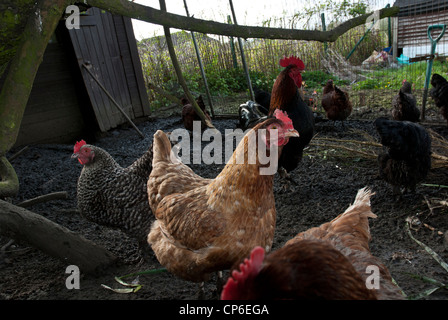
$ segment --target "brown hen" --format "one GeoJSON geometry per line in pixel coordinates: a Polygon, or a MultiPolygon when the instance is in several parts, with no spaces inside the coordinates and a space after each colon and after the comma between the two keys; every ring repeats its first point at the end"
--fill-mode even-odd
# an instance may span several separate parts
{"type": "Polygon", "coordinates": [[[164,132],[157,131],[154,136],[154,149],[153,168],[148,181],[148,192],[149,204],[156,218],[148,237],[148,241],[161,264],[178,277],[195,282],[205,281],[212,272],[228,269],[236,262],[248,255],[253,247],[262,246],[266,251],[270,250],[274,234],[276,214],[273,190],[273,173],[266,175],[260,174],[260,170],[264,167],[259,160],[258,153],[260,146],[271,152],[270,146],[276,142],[270,140],[270,134],[266,133],[266,138],[258,139],[258,130],[278,128],[278,152],[287,143],[289,138],[299,136],[292,126],[291,120],[279,110],[274,116],[259,124],[246,134],[235,150],[232,157],[219,175],[214,179],[205,179],[195,174],[190,168],[171,156],[171,144],[164,132]],[[249,150],[250,139],[256,139],[259,148],[249,150]],[[256,152],[255,161],[248,161],[251,152],[256,152]],[[244,159],[244,164],[238,164],[237,159],[244,159]]]}
{"type": "Polygon", "coordinates": [[[349,95],[346,91],[341,90],[339,87],[335,86],[332,79],[328,79],[327,83],[323,89],[323,94],[321,103],[324,109],[329,120],[337,121],[341,121],[343,128],[344,126],[344,122],[352,112],[352,104],[350,100],[349,95]]]}
{"type": "Polygon", "coordinates": [[[412,84],[405,79],[402,81],[402,85],[397,95],[394,96],[392,102],[392,111],[391,111],[393,119],[399,121],[405,121],[418,122],[420,117],[420,110],[418,109],[416,99],[412,92],[412,84]]]}
{"type": "Polygon", "coordinates": [[[240,272],[234,270],[223,290],[221,299],[343,299],[347,300],[372,299],[404,299],[399,289],[393,282],[388,270],[380,260],[372,255],[369,248],[370,235],[368,217],[377,217],[370,210],[370,199],[372,192],[364,188],[359,190],[354,203],[344,212],[330,222],[303,232],[287,242],[283,247],[271,253],[265,257],[263,248],[257,247],[252,251],[250,259],[246,259],[240,266],[240,272]],[[377,268],[379,275],[379,289],[375,286],[368,288],[370,281],[371,270],[377,268]]]}
{"type": "MultiPolygon", "coordinates": [[[[183,106],[182,111],[182,120],[185,128],[190,131],[193,131],[194,126],[193,128],[194,121],[201,121],[201,126],[201,130],[205,130],[208,126],[200,120],[202,119],[199,116],[196,112],[189,100],[187,98],[183,97],[181,100],[183,106]]],[[[211,122],[211,119],[209,114],[206,110],[203,100],[202,96],[198,96],[200,97],[196,98],[196,102],[203,112],[205,117],[211,122]]]]}

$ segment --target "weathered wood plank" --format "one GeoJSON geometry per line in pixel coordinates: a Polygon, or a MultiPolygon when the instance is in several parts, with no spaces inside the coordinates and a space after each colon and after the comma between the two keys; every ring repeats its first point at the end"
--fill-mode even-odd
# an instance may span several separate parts
{"type": "MultiPolygon", "coordinates": [[[[448,20],[448,10],[432,13],[401,17],[398,18],[398,47],[402,48],[406,46],[428,46],[431,44],[427,34],[427,30],[428,26],[436,24],[446,24],[448,20]]],[[[439,40],[438,46],[448,44],[448,37],[444,36],[439,40]]]]}
{"type": "MultiPolygon", "coordinates": [[[[112,88],[110,77],[108,70],[108,64],[109,60],[104,51],[100,42],[101,38],[98,33],[100,29],[104,33],[101,27],[102,23],[99,16],[95,15],[97,19],[97,24],[95,28],[91,27],[85,28],[86,42],[90,52],[89,58],[92,65],[92,71],[102,84],[107,88],[112,88]]],[[[91,87],[96,96],[99,103],[98,107],[101,111],[101,117],[98,121],[103,121],[107,123],[107,130],[116,126],[116,120],[110,111],[113,108],[109,98],[104,93],[94,80],[87,73],[85,77],[89,77],[91,87]]]]}
{"type": "MultiPolygon", "coordinates": [[[[104,34],[107,36],[100,39],[105,56],[107,56],[106,65],[108,71],[110,86],[105,85],[106,89],[111,93],[118,104],[120,104],[124,110],[130,102],[128,92],[124,78],[125,78],[118,47],[115,28],[113,24],[112,15],[109,13],[100,14],[101,23],[99,24],[98,31],[99,34],[104,34]]],[[[126,121],[122,114],[114,106],[110,111],[117,125],[126,121]]],[[[126,112],[131,119],[134,118],[133,113],[126,112]]]]}
{"type": "Polygon", "coordinates": [[[33,143],[47,142],[55,137],[65,139],[64,137],[72,137],[80,133],[84,124],[82,119],[82,115],[79,109],[79,102],[76,92],[74,80],[71,76],[69,62],[64,48],[58,43],[51,43],[47,47],[41,64],[36,75],[35,79],[24,114],[15,146],[33,143]]]}
{"type": "MultiPolygon", "coordinates": [[[[143,71],[138,51],[135,37],[132,24],[131,19],[127,17],[121,17],[123,20],[127,38],[128,46],[130,54],[132,64],[132,68],[135,76],[141,109],[142,115],[147,116],[151,114],[149,101],[148,97],[145,83],[143,75],[143,71]]],[[[129,84],[131,89],[133,88],[132,84],[129,84]]]]}
{"type": "MultiPolygon", "coordinates": [[[[82,67],[82,62],[90,56],[89,52],[85,44],[86,42],[84,35],[84,27],[79,30],[73,29],[69,30],[69,32],[72,42],[77,60],[78,60],[78,65],[86,86],[86,89],[90,99],[92,107],[96,116],[97,122],[101,131],[107,131],[110,126],[108,122],[108,118],[104,119],[103,111],[99,107],[102,103],[101,97],[97,97],[92,87],[92,82],[93,80],[89,78],[90,76],[82,67]]],[[[81,23],[84,19],[84,17],[81,17],[81,23]]]]}

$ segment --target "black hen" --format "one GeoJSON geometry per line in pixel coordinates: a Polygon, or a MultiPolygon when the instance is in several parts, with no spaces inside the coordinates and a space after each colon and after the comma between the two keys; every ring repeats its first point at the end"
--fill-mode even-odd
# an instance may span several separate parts
{"type": "Polygon", "coordinates": [[[271,94],[268,92],[264,90],[254,87],[254,94],[255,102],[259,104],[260,106],[258,109],[265,115],[267,115],[269,111],[270,107],[271,94]]]}
{"type": "Polygon", "coordinates": [[[420,117],[420,111],[417,107],[416,99],[412,92],[412,84],[403,79],[402,86],[400,89],[398,94],[393,98],[392,103],[392,116],[394,120],[401,121],[405,121],[418,122],[420,117]]]}
{"type": "Polygon", "coordinates": [[[440,75],[436,73],[434,73],[431,79],[431,85],[434,87],[430,91],[430,95],[433,99],[436,105],[440,110],[443,117],[448,121],[448,83],[446,79],[440,75]]]}
{"type": "Polygon", "coordinates": [[[385,151],[378,156],[379,169],[380,177],[392,185],[394,194],[400,194],[401,187],[415,191],[416,184],[425,179],[431,167],[431,139],[425,128],[416,123],[405,121],[399,121],[382,118],[377,118],[374,123],[381,140],[381,144],[385,147],[385,151]]]}
{"type": "Polygon", "coordinates": [[[239,122],[238,127],[244,130],[254,127],[258,123],[265,120],[266,117],[261,110],[262,105],[250,100],[245,103],[239,106],[239,122]]]}

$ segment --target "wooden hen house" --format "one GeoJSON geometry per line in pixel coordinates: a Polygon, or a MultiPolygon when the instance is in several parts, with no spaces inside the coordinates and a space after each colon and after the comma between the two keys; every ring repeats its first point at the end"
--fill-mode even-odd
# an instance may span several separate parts
{"type": "Polygon", "coordinates": [[[37,143],[71,143],[78,139],[98,131],[104,132],[128,121],[111,99],[115,100],[131,120],[144,118],[151,114],[135,38],[130,18],[114,15],[96,8],[91,8],[80,15],[80,29],[67,29],[64,18],[61,20],[47,48],[35,79],[15,146],[37,143]],[[89,67],[89,72],[84,65],[89,67]]]}

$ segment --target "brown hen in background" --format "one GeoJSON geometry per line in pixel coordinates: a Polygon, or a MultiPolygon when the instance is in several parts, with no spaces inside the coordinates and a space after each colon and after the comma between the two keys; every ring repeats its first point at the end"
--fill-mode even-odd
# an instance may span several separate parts
{"type": "Polygon", "coordinates": [[[352,104],[350,100],[349,94],[335,85],[332,79],[329,79],[323,89],[322,95],[323,94],[321,103],[326,113],[328,119],[334,121],[334,123],[337,121],[341,121],[343,128],[344,126],[344,122],[352,112],[352,104]]]}
{"type": "Polygon", "coordinates": [[[416,98],[412,93],[412,85],[406,79],[402,81],[402,86],[400,89],[398,94],[393,97],[392,104],[392,116],[394,120],[401,121],[405,121],[418,122],[420,117],[420,111],[417,106],[416,98]]]}

